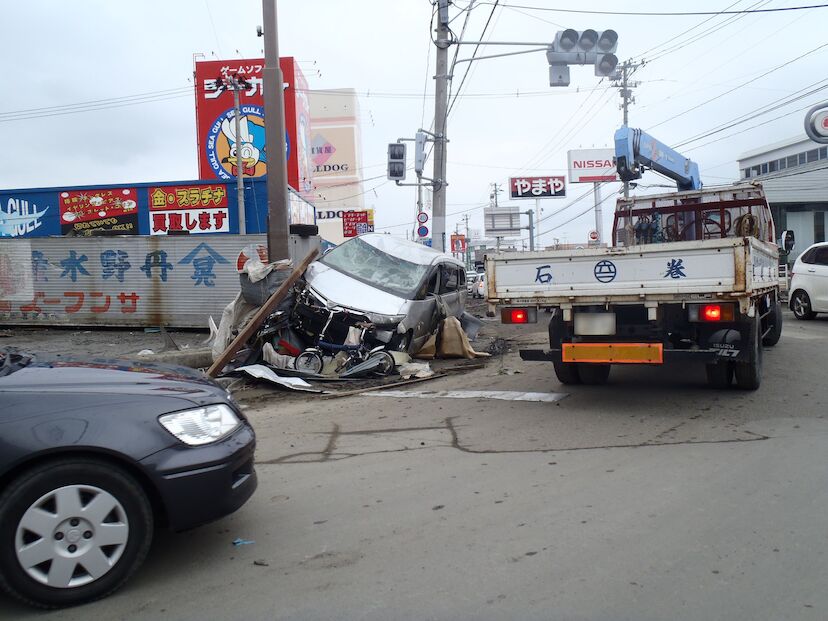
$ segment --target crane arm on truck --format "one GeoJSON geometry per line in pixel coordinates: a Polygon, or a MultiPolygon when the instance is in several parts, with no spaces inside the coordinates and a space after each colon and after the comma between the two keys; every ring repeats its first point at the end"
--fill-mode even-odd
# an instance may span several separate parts
{"type": "Polygon", "coordinates": [[[643,169],[649,168],[675,181],[679,191],[701,190],[702,186],[698,165],[641,130],[623,126],[616,131],[614,138],[617,173],[624,182],[641,178],[643,169]]]}

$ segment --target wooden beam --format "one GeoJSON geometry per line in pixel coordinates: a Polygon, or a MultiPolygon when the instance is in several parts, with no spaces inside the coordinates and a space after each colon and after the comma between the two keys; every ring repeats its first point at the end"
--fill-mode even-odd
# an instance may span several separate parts
{"type": "Polygon", "coordinates": [[[221,370],[226,366],[237,352],[245,345],[255,332],[273,311],[277,305],[283,301],[296,281],[302,276],[309,265],[317,256],[318,250],[312,250],[300,264],[270,297],[207,371],[208,377],[216,377],[221,370]]]}

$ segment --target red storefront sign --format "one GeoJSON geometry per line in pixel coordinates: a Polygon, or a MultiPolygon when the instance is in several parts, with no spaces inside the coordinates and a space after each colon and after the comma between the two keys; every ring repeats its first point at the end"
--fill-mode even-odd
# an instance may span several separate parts
{"type": "Polygon", "coordinates": [[[510,197],[513,199],[528,198],[548,198],[565,197],[565,176],[543,176],[541,177],[520,177],[510,178],[510,197]]]}
{"type": "Polygon", "coordinates": [[[150,222],[150,234],[157,235],[187,231],[192,234],[203,233],[229,232],[229,211],[226,187],[220,183],[215,185],[181,186],[164,186],[149,188],[150,222]]]}
{"type": "Polygon", "coordinates": [[[450,240],[451,238],[451,253],[465,253],[467,249],[467,244],[465,235],[461,234],[452,234],[450,240]]]}
{"type": "MultiPolygon", "coordinates": [[[[196,62],[196,114],[199,156],[199,178],[204,179],[234,179],[237,173],[233,150],[236,144],[233,91],[225,86],[225,78],[234,76],[249,85],[240,92],[240,143],[245,176],[258,177],[267,173],[267,149],[265,144],[263,79],[264,59],[238,59],[234,60],[196,62]]],[[[292,57],[280,58],[280,66],[286,86],[284,93],[284,106],[286,129],[288,184],[307,198],[312,190],[311,172],[309,160],[310,116],[307,95],[308,85],[299,67],[292,57]]]]}
{"type": "Polygon", "coordinates": [[[59,193],[59,210],[62,234],[91,235],[93,230],[109,230],[116,231],[120,234],[138,234],[136,188],[95,189],[64,191],[59,193]]]}
{"type": "Polygon", "coordinates": [[[367,233],[374,232],[374,228],[372,212],[366,211],[347,211],[342,214],[343,230],[343,237],[348,238],[353,237],[367,233]]]}

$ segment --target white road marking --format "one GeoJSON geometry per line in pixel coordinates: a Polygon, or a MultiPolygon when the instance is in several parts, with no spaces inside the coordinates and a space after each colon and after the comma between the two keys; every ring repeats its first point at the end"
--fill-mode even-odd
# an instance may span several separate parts
{"type": "Polygon", "coordinates": [[[453,398],[466,399],[477,398],[513,401],[556,402],[569,395],[565,393],[523,392],[513,391],[471,390],[416,391],[385,390],[380,392],[365,393],[369,396],[401,398],[453,398]]]}

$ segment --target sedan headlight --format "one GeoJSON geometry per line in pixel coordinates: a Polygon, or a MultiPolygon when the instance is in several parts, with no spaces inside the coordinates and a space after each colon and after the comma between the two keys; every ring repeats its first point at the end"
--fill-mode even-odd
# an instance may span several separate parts
{"type": "Polygon", "coordinates": [[[175,437],[186,444],[193,446],[206,444],[217,441],[231,433],[241,426],[241,422],[235,413],[229,406],[222,404],[215,404],[207,406],[163,415],[158,419],[161,425],[175,437]]]}

